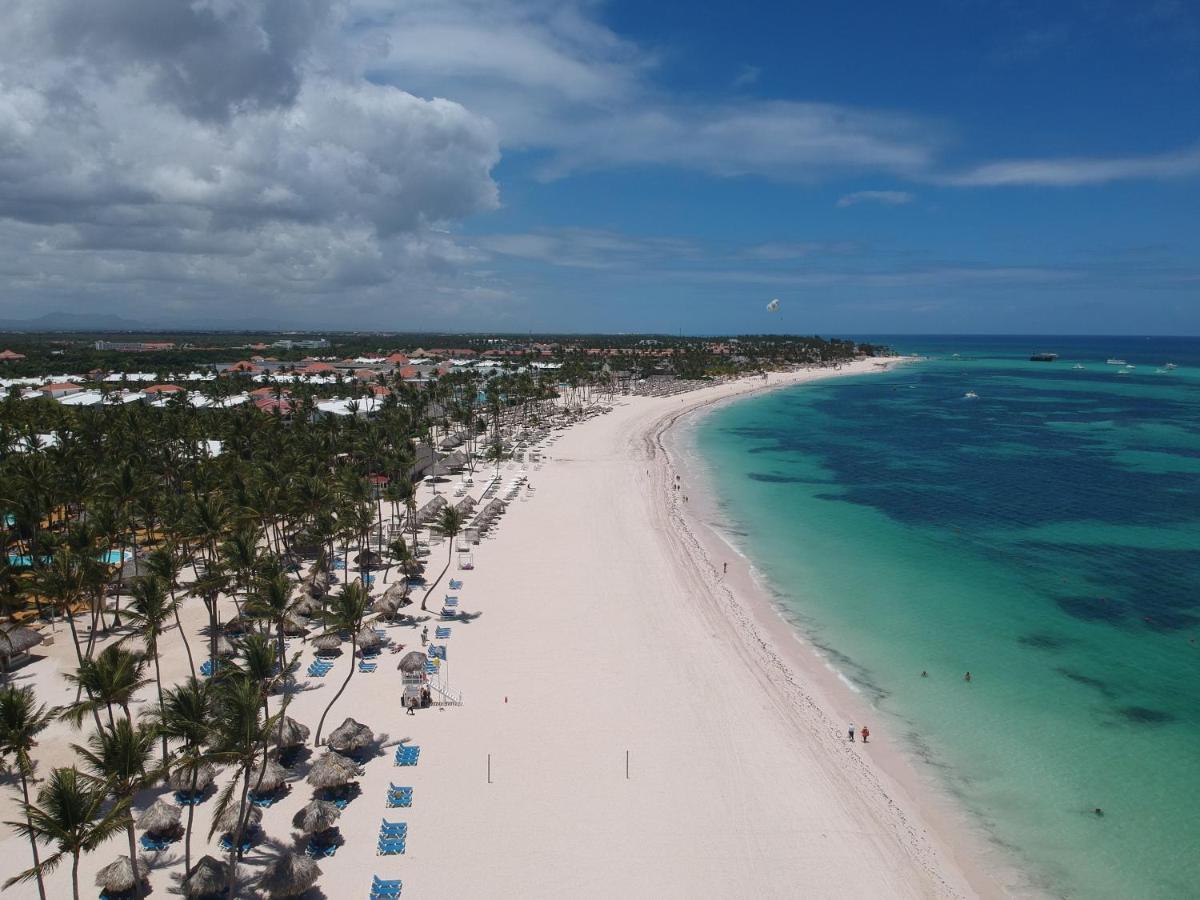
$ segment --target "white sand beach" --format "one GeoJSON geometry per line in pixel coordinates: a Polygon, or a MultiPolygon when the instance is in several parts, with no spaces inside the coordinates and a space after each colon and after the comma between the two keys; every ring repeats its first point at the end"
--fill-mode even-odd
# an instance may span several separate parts
{"type": "MultiPolygon", "coordinates": [[[[350,715],[388,736],[383,753],[366,764],[361,790],[338,822],[345,844],[325,860],[315,896],[367,898],[372,875],[404,880],[404,897],[965,897],[996,893],[958,844],[945,840],[945,825],[881,733],[871,745],[849,744],[843,735],[848,712],[798,657],[807,652],[757,593],[742,562],[732,558],[728,579],[717,578],[719,545],[682,517],[689,478],[664,451],[660,434],[682,413],[764,385],[745,379],[670,398],[617,397],[615,409],[566,430],[527,474],[534,491],[511,503],[495,535],[474,548],[472,571],[453,570],[462,609],[479,617],[451,622],[444,678],[464,703],[405,715],[399,703],[398,655],[383,652],[377,672],[356,675],[326,723],[326,733],[350,715]],[[407,850],[403,856],[376,857],[376,838],[383,818],[408,822],[407,850]],[[391,747],[402,738],[422,747],[417,766],[395,767],[391,747]],[[386,809],[389,782],[413,787],[412,808],[386,809]],[[685,490],[671,489],[679,473],[685,490]]],[[[66,634],[20,674],[49,703],[69,699],[54,666],[71,661],[66,634]]],[[[300,766],[289,795],[264,812],[263,828],[270,841],[291,845],[291,818],[313,795],[300,766]]],[[[312,727],[351,663],[344,655],[325,679],[308,679],[288,713],[312,727]]],[[[42,738],[41,767],[69,762],[68,742],[83,737],[58,724],[42,738]]],[[[166,895],[182,867],[179,843],[153,863],[154,896],[166,895]]],[[[127,850],[120,837],[84,858],[80,882],[90,887],[96,870],[127,850]]],[[[825,370],[771,376],[770,385],[870,372],[870,359],[833,372],[825,370]]],[[[5,875],[27,866],[28,844],[8,833],[0,844],[5,875]]],[[[174,631],[165,640],[164,681],[182,678],[188,670],[174,631]]],[[[205,840],[215,800],[197,806],[193,859],[216,849],[205,840]]],[[[203,607],[191,601],[185,622],[200,657],[203,607]]],[[[387,627],[392,641],[421,650],[418,628],[387,627]]],[[[70,895],[66,866],[50,878],[51,897],[70,895]]],[[[436,575],[448,548],[435,545],[429,567],[436,575]]],[[[15,818],[12,789],[5,789],[4,819],[15,818]]],[[[15,898],[37,896],[29,883],[5,893],[15,898]]],[[[261,848],[247,856],[247,872],[263,864],[261,848]]],[[[170,793],[162,789],[138,799],[140,808],[170,793]]]]}

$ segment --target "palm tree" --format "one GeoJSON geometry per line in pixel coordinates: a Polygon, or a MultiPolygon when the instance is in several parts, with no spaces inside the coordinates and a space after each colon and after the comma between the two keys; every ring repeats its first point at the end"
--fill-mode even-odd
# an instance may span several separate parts
{"type": "MultiPolygon", "coordinates": [[[[213,682],[192,677],[183,683],[168,689],[164,694],[160,717],[155,723],[158,731],[164,738],[182,743],[175,753],[173,763],[176,770],[190,774],[191,789],[189,793],[194,795],[198,781],[198,773],[207,763],[205,749],[212,727],[214,692],[213,682]]],[[[185,872],[191,869],[191,840],[195,806],[188,803],[184,850],[185,872]]]]}
{"type": "Polygon", "coordinates": [[[13,885],[52,871],[69,855],[72,859],[72,883],[74,900],[80,900],[78,870],[81,853],[93,851],[120,832],[125,826],[128,808],[119,802],[106,809],[108,791],[84,776],[74,767],[54,769],[44,785],[39,789],[37,805],[22,803],[25,821],[5,823],[32,840],[57,845],[57,851],[34,867],[8,879],[3,886],[7,889],[13,885]]]}
{"type": "Polygon", "coordinates": [[[209,835],[210,839],[240,786],[237,827],[231,837],[229,892],[233,895],[236,861],[241,855],[241,846],[249,807],[247,800],[250,787],[250,777],[260,753],[264,751],[274,720],[262,716],[262,700],[259,685],[244,675],[234,674],[222,680],[218,687],[207,759],[220,764],[229,764],[235,767],[235,776],[220,794],[209,835]]]}
{"type": "MultiPolygon", "coordinates": [[[[90,769],[97,786],[109,793],[114,800],[114,808],[122,810],[122,824],[126,832],[131,862],[137,860],[137,846],[132,804],[137,792],[152,783],[161,773],[153,768],[152,759],[156,734],[155,728],[147,723],[134,724],[126,718],[91,735],[86,746],[71,745],[90,769]]],[[[141,879],[135,877],[134,887],[135,899],[142,896],[141,879]]]]}
{"type": "Polygon", "coordinates": [[[188,659],[189,666],[192,676],[196,674],[195,666],[186,632],[180,620],[179,609],[181,600],[176,593],[180,571],[183,565],[183,558],[175,544],[160,546],[147,557],[147,570],[161,579],[167,584],[172,602],[172,613],[188,659]]]}
{"type": "Polygon", "coordinates": [[[356,667],[357,639],[370,599],[369,592],[361,582],[357,580],[345,585],[326,610],[325,617],[325,634],[336,634],[349,631],[351,643],[350,665],[347,677],[322,714],[317,727],[313,746],[319,746],[324,722],[329,712],[343,693],[352,677],[356,667]]]}
{"type": "MultiPolygon", "coordinates": [[[[6,686],[0,690],[0,754],[14,757],[21,785],[24,808],[28,809],[30,802],[28,783],[33,774],[34,766],[30,753],[37,735],[46,728],[56,715],[56,711],[48,709],[46,705],[37,703],[34,691],[31,687],[6,686]]],[[[45,900],[46,894],[36,838],[31,831],[29,836],[40,899],[45,900]]],[[[32,828],[32,824],[27,817],[26,823],[32,828]]]]}
{"type": "Polygon", "coordinates": [[[88,699],[79,701],[65,711],[63,716],[78,726],[84,716],[97,711],[100,706],[106,707],[110,727],[114,725],[112,706],[116,704],[121,707],[127,719],[131,718],[129,705],[135,693],[150,681],[142,676],[145,660],[139,655],[114,645],[108,647],[93,659],[85,659],[76,673],[64,673],[63,677],[71,683],[81,687],[88,695],[88,699]]]}
{"type": "Polygon", "coordinates": [[[448,506],[442,510],[437,521],[436,526],[447,539],[448,547],[448,555],[446,564],[439,576],[427,590],[422,599],[421,608],[423,612],[427,610],[426,604],[429,597],[449,570],[453,558],[455,537],[460,533],[463,523],[463,516],[456,508],[448,506]]]}
{"type": "MultiPolygon", "coordinates": [[[[178,602],[169,596],[165,582],[156,575],[151,574],[135,579],[131,589],[131,599],[126,611],[127,618],[135,630],[134,636],[141,638],[153,663],[160,717],[163,709],[163,690],[159,658],[159,638],[166,625],[175,613],[178,602]]],[[[168,763],[167,741],[164,735],[162,742],[162,764],[165,768],[168,763]]]]}
{"type": "Polygon", "coordinates": [[[281,665],[286,658],[284,627],[292,613],[295,602],[292,596],[293,586],[286,574],[276,566],[260,574],[253,584],[244,609],[246,615],[269,624],[276,631],[277,647],[277,658],[281,665]]]}

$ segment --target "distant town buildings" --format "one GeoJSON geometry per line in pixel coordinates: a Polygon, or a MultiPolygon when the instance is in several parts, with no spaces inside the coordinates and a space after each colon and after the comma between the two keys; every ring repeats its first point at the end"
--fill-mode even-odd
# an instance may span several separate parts
{"type": "Polygon", "coordinates": [[[139,352],[151,352],[171,350],[175,348],[175,344],[171,342],[120,342],[99,340],[94,343],[94,349],[98,351],[139,352]]]}
{"type": "Polygon", "coordinates": [[[329,340],[323,339],[307,339],[299,340],[283,339],[274,342],[271,347],[284,350],[305,349],[326,349],[330,347],[329,340]]]}
{"type": "Polygon", "coordinates": [[[27,357],[23,354],[6,349],[0,352],[0,362],[9,361],[14,361],[12,362],[23,360],[27,357]]]}

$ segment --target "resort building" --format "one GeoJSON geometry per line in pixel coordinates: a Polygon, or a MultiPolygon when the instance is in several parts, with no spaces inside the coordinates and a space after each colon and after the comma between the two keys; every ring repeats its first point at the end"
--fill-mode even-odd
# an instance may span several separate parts
{"type": "Polygon", "coordinates": [[[94,343],[94,348],[98,351],[139,352],[158,352],[175,349],[174,342],[118,342],[99,340],[94,343]]]}
{"type": "Polygon", "coordinates": [[[85,388],[80,384],[69,382],[58,382],[44,385],[38,389],[42,395],[56,399],[73,394],[82,392],[85,388]]]}
{"type": "Polygon", "coordinates": [[[0,362],[14,362],[26,359],[26,355],[12,351],[8,349],[0,351],[0,362]]]}

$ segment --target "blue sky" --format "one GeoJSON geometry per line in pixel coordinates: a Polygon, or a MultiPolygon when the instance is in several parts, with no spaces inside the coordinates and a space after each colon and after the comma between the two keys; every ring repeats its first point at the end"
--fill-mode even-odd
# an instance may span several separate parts
{"type": "Polygon", "coordinates": [[[238,8],[160,0],[148,29],[146,0],[116,0],[83,16],[66,0],[18,0],[22,53],[0,61],[0,143],[16,149],[0,160],[0,318],[54,309],[115,312],[150,324],[543,330],[1092,333],[1200,334],[1200,4],[1181,2],[934,0],[923,4],[653,3],[588,0],[253,0],[238,8]],[[773,296],[782,299],[778,316],[764,313],[773,296]]]}

